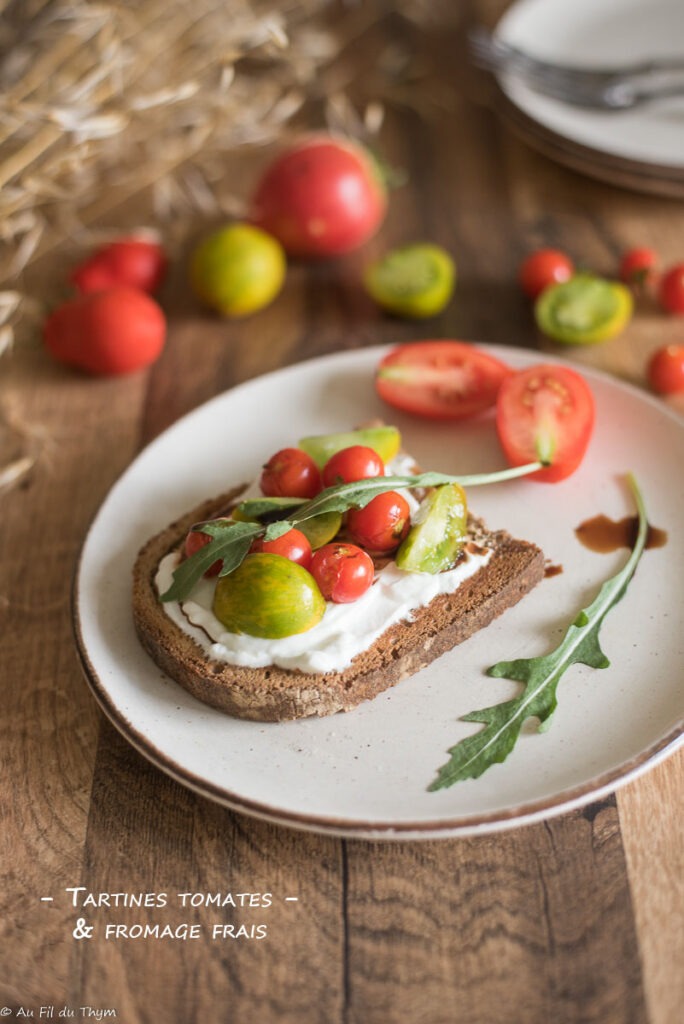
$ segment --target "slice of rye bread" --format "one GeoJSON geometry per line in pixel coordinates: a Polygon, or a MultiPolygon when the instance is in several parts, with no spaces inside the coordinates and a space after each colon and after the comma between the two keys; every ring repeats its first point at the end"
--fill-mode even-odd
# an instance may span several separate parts
{"type": "Polygon", "coordinates": [[[470,520],[473,543],[494,549],[488,564],[460,585],[455,593],[439,595],[428,605],[415,611],[411,620],[392,625],[342,672],[310,673],[273,666],[255,669],[233,665],[207,657],[202,648],[167,615],[157,593],[155,578],[162,557],[179,549],[191,525],[226,513],[242,492],[242,487],[203,503],[149,540],[139,553],[133,569],[133,613],[136,630],[145,649],[162,670],[202,702],[236,717],[261,721],[283,721],[309,716],[322,716],[351,709],[416,672],[487,625],[508,608],[513,606],[544,577],[544,553],[532,543],[515,539],[503,531],[489,533],[477,519],[470,520]]]}

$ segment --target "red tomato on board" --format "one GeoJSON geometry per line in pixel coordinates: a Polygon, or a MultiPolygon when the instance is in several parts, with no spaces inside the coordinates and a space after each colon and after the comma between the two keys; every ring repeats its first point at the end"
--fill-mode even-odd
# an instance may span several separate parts
{"type": "Polygon", "coordinates": [[[301,449],[291,447],[281,449],[270,458],[263,468],[260,480],[261,491],[264,495],[272,497],[288,497],[313,498],[321,489],[321,474],[313,458],[301,449]]]}
{"type": "Polygon", "coordinates": [[[679,315],[684,314],[684,262],[670,268],[663,276],[660,282],[659,293],[659,299],[662,306],[667,312],[679,315]]]}
{"type": "Polygon", "coordinates": [[[128,238],[115,241],[97,250],[86,260],[75,267],[71,274],[71,281],[81,294],[107,289],[119,285],[124,285],[137,288],[149,293],[154,293],[161,284],[167,269],[167,261],[163,249],[159,244],[139,238],[128,238]]]}
{"type": "Polygon", "coordinates": [[[650,247],[637,247],[626,251],[621,258],[619,273],[620,279],[625,283],[639,288],[654,283],[657,277],[656,269],[658,262],[658,254],[650,247]]]}
{"type": "Polygon", "coordinates": [[[397,492],[389,491],[378,495],[362,508],[349,510],[347,514],[347,530],[352,540],[373,554],[386,554],[395,550],[410,530],[410,508],[405,498],[397,492]]]}
{"type": "Polygon", "coordinates": [[[529,255],[520,266],[519,277],[522,289],[529,298],[534,299],[549,285],[567,282],[574,275],[574,266],[571,260],[564,252],[554,249],[540,249],[529,255]]]}
{"type": "Polygon", "coordinates": [[[337,603],[351,603],[363,595],[371,586],[374,576],[374,564],[369,554],[353,544],[334,542],[322,547],[315,552],[309,569],[325,599],[337,603]]]}
{"type": "Polygon", "coordinates": [[[163,311],[151,297],[135,288],[117,287],[105,291],[86,294],[61,305],[48,318],[44,326],[44,343],[56,359],[95,375],[119,375],[135,371],[151,365],[160,355],[164,346],[166,334],[166,321],[163,311]]]}
{"type": "Polygon", "coordinates": [[[407,343],[397,346],[382,359],[376,371],[375,385],[378,396],[389,404],[403,411],[435,419],[461,419],[476,415],[493,406],[501,383],[512,371],[503,362],[465,342],[446,340],[407,343]]]}
{"type": "Polygon", "coordinates": [[[650,359],[647,372],[650,386],[656,393],[664,395],[677,394],[684,392],[684,344],[671,344],[658,349],[650,359]]]}
{"type": "Polygon", "coordinates": [[[500,442],[509,464],[513,466],[534,462],[538,459],[552,463],[549,467],[531,475],[529,479],[544,482],[557,482],[571,475],[580,465],[592,436],[595,417],[595,403],[590,387],[580,374],[567,367],[550,364],[540,364],[515,372],[502,383],[497,400],[497,430],[500,442]]]}
{"type": "Polygon", "coordinates": [[[338,256],[358,248],[375,234],[383,220],[387,209],[386,190],[372,158],[363,147],[351,141],[327,136],[314,136],[303,140],[280,155],[266,170],[258,184],[250,204],[250,221],[277,238],[290,255],[309,258],[338,256]]]}

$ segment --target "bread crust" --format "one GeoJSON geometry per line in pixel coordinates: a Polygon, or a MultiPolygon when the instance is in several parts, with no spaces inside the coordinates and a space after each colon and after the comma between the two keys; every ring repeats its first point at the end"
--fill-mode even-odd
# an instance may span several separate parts
{"type": "Polygon", "coordinates": [[[149,540],[139,552],[133,571],[133,618],[140,641],[159,667],[200,701],[236,717],[260,721],[284,721],[309,716],[322,716],[351,709],[415,673],[487,625],[507,609],[513,606],[544,577],[544,553],[534,544],[515,539],[505,532],[486,533],[487,544],[495,549],[487,565],[460,585],[455,594],[442,594],[414,613],[412,620],[393,625],[343,671],[322,674],[283,669],[276,666],[257,669],[232,665],[207,658],[202,648],[167,615],[158,597],[154,580],[161,559],[178,548],[192,525],[225,513],[244,490],[243,486],[202,503],[149,540]]]}

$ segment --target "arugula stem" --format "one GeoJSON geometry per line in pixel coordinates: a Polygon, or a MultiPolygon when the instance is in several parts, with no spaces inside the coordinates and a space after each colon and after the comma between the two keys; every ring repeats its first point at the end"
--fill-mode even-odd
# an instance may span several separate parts
{"type": "Polygon", "coordinates": [[[582,663],[594,668],[606,668],[609,663],[599,644],[599,631],[604,618],[623,595],[645,548],[648,531],[648,521],[642,496],[636,480],[630,472],[626,477],[636,505],[638,514],[638,531],[630,556],[616,575],[603,583],[594,601],[576,615],[559,646],[549,654],[533,658],[498,663],[488,670],[488,675],[526,683],[520,696],[493,706],[469,713],[462,720],[485,723],[485,729],[461,741],[450,749],[451,758],[439,771],[429,789],[435,790],[447,787],[460,780],[479,777],[491,764],[503,762],[513,748],[525,719],[536,715],[541,727],[549,722],[556,705],[556,688],[561,676],[573,664],[582,663]]]}
{"type": "Polygon", "coordinates": [[[287,518],[287,522],[296,523],[331,510],[333,504],[336,511],[347,510],[342,506],[357,507],[360,501],[366,503],[378,494],[399,488],[419,488],[436,487],[453,483],[459,484],[463,487],[469,487],[493,484],[528,475],[543,468],[546,464],[540,461],[485,474],[462,475],[458,476],[433,472],[403,476],[381,476],[332,486],[325,489],[312,499],[294,510],[292,514],[287,518]]]}

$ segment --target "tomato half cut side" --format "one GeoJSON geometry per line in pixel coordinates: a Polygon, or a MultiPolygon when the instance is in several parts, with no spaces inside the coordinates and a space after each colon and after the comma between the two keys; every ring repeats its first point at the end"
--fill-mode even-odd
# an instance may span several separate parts
{"type": "Polygon", "coordinates": [[[376,371],[375,386],[379,397],[394,407],[409,413],[434,419],[457,420],[475,416],[494,406],[501,382],[513,372],[505,363],[468,343],[454,340],[435,340],[408,343],[397,346],[382,359],[376,371]]]}
{"type": "Polygon", "coordinates": [[[537,324],[542,333],[556,341],[568,344],[595,344],[617,336],[626,326],[633,314],[633,297],[631,291],[622,283],[608,280],[589,274],[577,274],[569,280],[544,289],[536,300],[534,313],[537,324]]]}
{"type": "Polygon", "coordinates": [[[593,431],[595,419],[595,405],[592,392],[586,380],[578,373],[570,368],[551,364],[540,364],[519,371],[506,378],[500,388],[497,403],[497,431],[502,448],[510,466],[522,465],[539,459],[551,463],[548,467],[532,475],[529,479],[551,483],[565,479],[579,467],[587,450],[593,431]]]}

